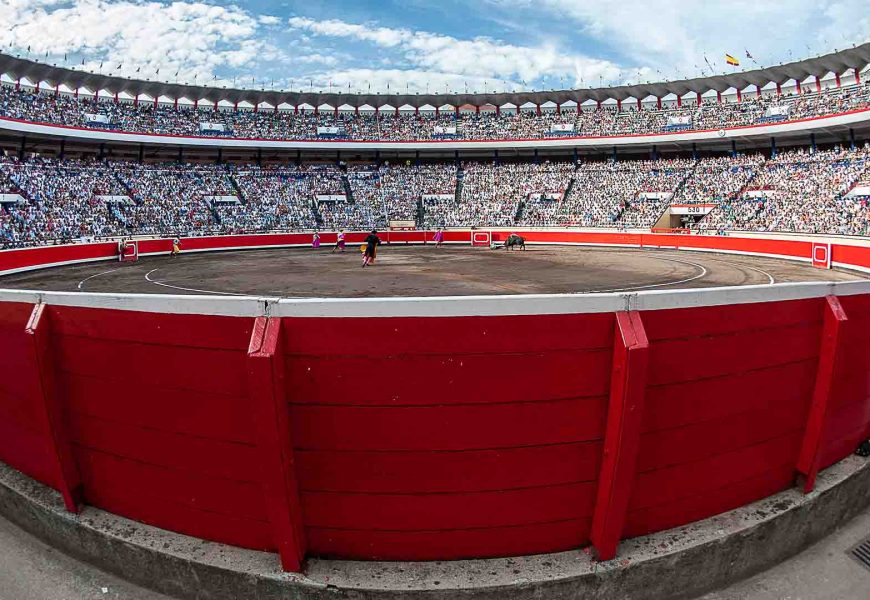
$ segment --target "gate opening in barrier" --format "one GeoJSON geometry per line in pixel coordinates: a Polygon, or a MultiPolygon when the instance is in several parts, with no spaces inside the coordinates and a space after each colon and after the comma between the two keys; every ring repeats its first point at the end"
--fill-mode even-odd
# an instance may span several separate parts
{"type": "Polygon", "coordinates": [[[136,262],[138,259],[138,243],[134,241],[123,241],[118,243],[118,254],[120,262],[136,262]]]}
{"type": "Polygon", "coordinates": [[[491,232],[476,231],[472,231],[471,240],[472,246],[477,247],[489,247],[491,244],[491,238],[492,240],[491,232]]]}
{"type": "Polygon", "coordinates": [[[831,268],[831,243],[820,243],[814,242],[812,246],[812,265],[817,268],[827,269],[831,268]]]}

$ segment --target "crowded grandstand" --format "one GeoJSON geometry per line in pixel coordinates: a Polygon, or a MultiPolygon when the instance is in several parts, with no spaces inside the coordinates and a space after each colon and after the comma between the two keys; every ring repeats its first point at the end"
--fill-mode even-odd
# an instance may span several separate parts
{"type": "Polygon", "coordinates": [[[511,162],[473,162],[454,164],[311,165],[264,167],[254,165],[143,163],[129,161],[0,157],[0,186],[4,199],[0,222],[3,247],[18,247],[90,238],[173,233],[186,236],[273,231],[387,228],[392,221],[412,221],[419,227],[585,227],[626,229],[654,227],[671,203],[712,203],[716,207],[690,227],[699,232],[774,231],[870,236],[870,145],[854,149],[788,150],[769,158],[759,154],[690,159],[511,162]]]}
{"type": "Polygon", "coordinates": [[[556,104],[502,107],[493,105],[422,109],[321,110],[317,107],[263,110],[212,107],[184,104],[93,96],[87,98],[51,90],[8,85],[0,87],[0,117],[33,122],[101,130],[171,135],[274,140],[327,140],[390,141],[547,139],[568,136],[599,137],[727,128],[792,121],[846,113],[870,107],[870,82],[856,82],[850,85],[822,88],[821,84],[803,90],[800,86],[764,92],[759,88],[752,93],[705,99],[699,94],[686,100],[643,102],[597,102],[562,106],[556,104]]]}
{"type": "Polygon", "coordinates": [[[177,86],[175,98],[165,96],[174,86],[87,75],[101,85],[82,86],[84,74],[0,55],[0,142],[0,247],[7,248],[131,236],[198,236],[263,232],[385,229],[400,224],[405,228],[587,228],[625,230],[677,230],[689,234],[725,234],[734,231],[870,236],[870,157],[865,116],[870,110],[870,78],[863,68],[867,46],[767,70],[647,86],[498,96],[286,96],[234,91],[234,101],[220,100],[222,90],[177,86]],[[147,136],[137,137],[138,159],[121,133],[172,136],[172,150],[147,136]],[[485,151],[465,152],[461,144],[490,143],[485,151]],[[357,155],[344,159],[339,148],[351,141],[357,155]],[[225,160],[223,146],[247,151],[225,160]],[[66,148],[69,130],[75,129],[76,149],[66,148]],[[755,138],[727,134],[746,127],[755,138]],[[385,158],[379,149],[392,142],[393,153],[385,158]],[[189,101],[193,90],[212,99],[189,101]],[[780,149],[774,135],[791,135],[780,149]],[[646,135],[669,145],[664,153],[646,135]],[[599,139],[615,140],[610,153],[599,139]],[[712,138],[683,137],[711,131],[712,138]],[[449,146],[453,155],[431,150],[449,146]],[[274,153],[263,160],[264,146],[274,153]]]}

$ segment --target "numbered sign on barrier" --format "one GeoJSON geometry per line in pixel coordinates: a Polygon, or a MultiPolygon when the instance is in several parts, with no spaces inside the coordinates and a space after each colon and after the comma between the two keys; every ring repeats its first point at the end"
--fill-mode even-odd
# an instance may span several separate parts
{"type": "Polygon", "coordinates": [[[472,246],[479,247],[489,247],[491,244],[491,232],[476,231],[472,231],[471,242],[472,240],[472,246]]]}
{"type": "Polygon", "coordinates": [[[817,268],[830,269],[831,267],[831,243],[820,243],[814,242],[812,246],[812,265],[817,268]]]}

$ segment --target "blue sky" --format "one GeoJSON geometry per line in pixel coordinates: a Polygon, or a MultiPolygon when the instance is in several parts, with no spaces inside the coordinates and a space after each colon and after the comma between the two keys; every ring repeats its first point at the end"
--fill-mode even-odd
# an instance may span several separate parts
{"type": "Polygon", "coordinates": [[[569,0],[478,0],[474,2],[406,0],[339,2],[240,0],[217,3],[206,0],[0,0],[0,14],[6,22],[0,30],[0,48],[29,57],[89,70],[122,75],[171,81],[269,89],[438,92],[584,87],[695,76],[732,70],[723,63],[726,51],[742,59],[741,69],[756,66],[744,56],[747,48],[761,66],[817,54],[867,41],[870,21],[865,0],[733,0],[729,2],[687,2],[683,0],[600,2],[569,0]]]}

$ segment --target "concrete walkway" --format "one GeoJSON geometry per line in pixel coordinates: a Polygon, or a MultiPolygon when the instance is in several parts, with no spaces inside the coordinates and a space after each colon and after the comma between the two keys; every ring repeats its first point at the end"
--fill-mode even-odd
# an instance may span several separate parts
{"type": "Polygon", "coordinates": [[[0,600],[173,600],[166,596],[143,589],[67,556],[53,549],[0,516],[0,600]]]}
{"type": "Polygon", "coordinates": [[[847,555],[847,551],[870,535],[870,509],[867,509],[843,527],[791,559],[767,571],[722,590],[705,595],[699,600],[870,600],[870,572],[847,555]]]}
{"type": "MultiPolygon", "coordinates": [[[[705,595],[700,600],[867,600],[870,596],[870,573],[845,554],[847,550],[870,535],[870,508],[839,530],[797,556],[766,572],[722,590],[705,595]]],[[[0,600],[173,600],[166,596],[135,586],[56,551],[0,517],[0,600]]]]}

